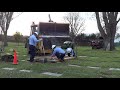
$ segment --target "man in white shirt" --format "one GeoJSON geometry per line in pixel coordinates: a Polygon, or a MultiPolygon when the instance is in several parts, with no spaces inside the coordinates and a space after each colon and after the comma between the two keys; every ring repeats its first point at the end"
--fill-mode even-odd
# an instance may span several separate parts
{"type": "Polygon", "coordinates": [[[69,46],[66,50],[66,54],[70,57],[71,56],[73,56],[74,58],[75,54],[74,50],[70,47],[69,46]]]}

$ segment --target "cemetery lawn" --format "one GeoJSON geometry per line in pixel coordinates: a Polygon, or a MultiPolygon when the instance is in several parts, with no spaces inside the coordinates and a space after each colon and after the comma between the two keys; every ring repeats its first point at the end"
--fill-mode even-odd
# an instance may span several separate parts
{"type": "Polygon", "coordinates": [[[2,54],[9,53],[13,55],[12,49],[16,49],[18,57],[19,63],[18,61],[18,65],[13,65],[12,62],[8,62],[0,61],[0,78],[119,78],[120,76],[120,47],[116,47],[116,50],[114,51],[92,50],[91,47],[83,46],[77,47],[77,59],[68,60],[67,59],[65,63],[41,63],[37,62],[32,64],[26,60],[30,59],[29,58],[28,54],[27,56],[27,51],[25,47],[24,49],[24,44],[22,43],[19,44],[19,46],[15,43],[13,43],[9,42],[7,47],[5,47],[5,52],[2,54]],[[48,72],[57,74],[61,74],[61,76],[47,75],[41,73],[48,72]],[[7,70],[3,68],[13,68],[13,70],[7,70]],[[20,70],[28,70],[25,72],[20,70]]]}

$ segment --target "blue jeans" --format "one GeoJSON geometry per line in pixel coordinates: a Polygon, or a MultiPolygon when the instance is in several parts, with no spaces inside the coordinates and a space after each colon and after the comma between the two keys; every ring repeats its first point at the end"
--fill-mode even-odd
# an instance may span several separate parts
{"type": "Polygon", "coordinates": [[[61,53],[56,53],[55,56],[56,54],[57,58],[63,61],[64,61],[65,54],[61,53]]]}
{"type": "Polygon", "coordinates": [[[29,49],[30,57],[30,62],[33,62],[34,60],[34,58],[36,54],[36,47],[32,45],[29,45],[29,49]]]}

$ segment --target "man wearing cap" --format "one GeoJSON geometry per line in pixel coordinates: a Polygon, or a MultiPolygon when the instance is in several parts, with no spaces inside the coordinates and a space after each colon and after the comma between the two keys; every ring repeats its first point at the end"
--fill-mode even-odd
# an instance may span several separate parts
{"type": "Polygon", "coordinates": [[[55,56],[60,60],[58,61],[63,62],[64,60],[65,55],[65,51],[61,48],[60,47],[56,47],[56,45],[52,45],[53,52],[51,56],[51,57],[55,57],[55,56]]]}
{"type": "Polygon", "coordinates": [[[39,39],[37,39],[38,35],[38,33],[36,32],[34,32],[33,35],[32,34],[29,38],[29,48],[30,56],[30,60],[28,61],[33,62],[34,60],[34,59],[36,52],[36,44],[42,40],[42,39],[37,40],[39,39]]]}

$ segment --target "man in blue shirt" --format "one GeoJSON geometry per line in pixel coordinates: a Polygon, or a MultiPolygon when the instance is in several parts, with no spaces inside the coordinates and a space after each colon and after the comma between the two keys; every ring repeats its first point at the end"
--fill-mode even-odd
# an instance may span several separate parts
{"type": "Polygon", "coordinates": [[[36,44],[42,40],[42,39],[37,40],[39,39],[37,39],[38,35],[37,31],[36,33],[35,31],[34,34],[29,37],[29,46],[30,58],[30,62],[33,62],[34,60],[34,59],[36,52],[36,44]]]}
{"type": "Polygon", "coordinates": [[[51,56],[52,57],[56,56],[62,63],[64,60],[65,55],[65,51],[61,48],[60,47],[56,47],[56,45],[52,45],[53,52],[51,56]]]}

